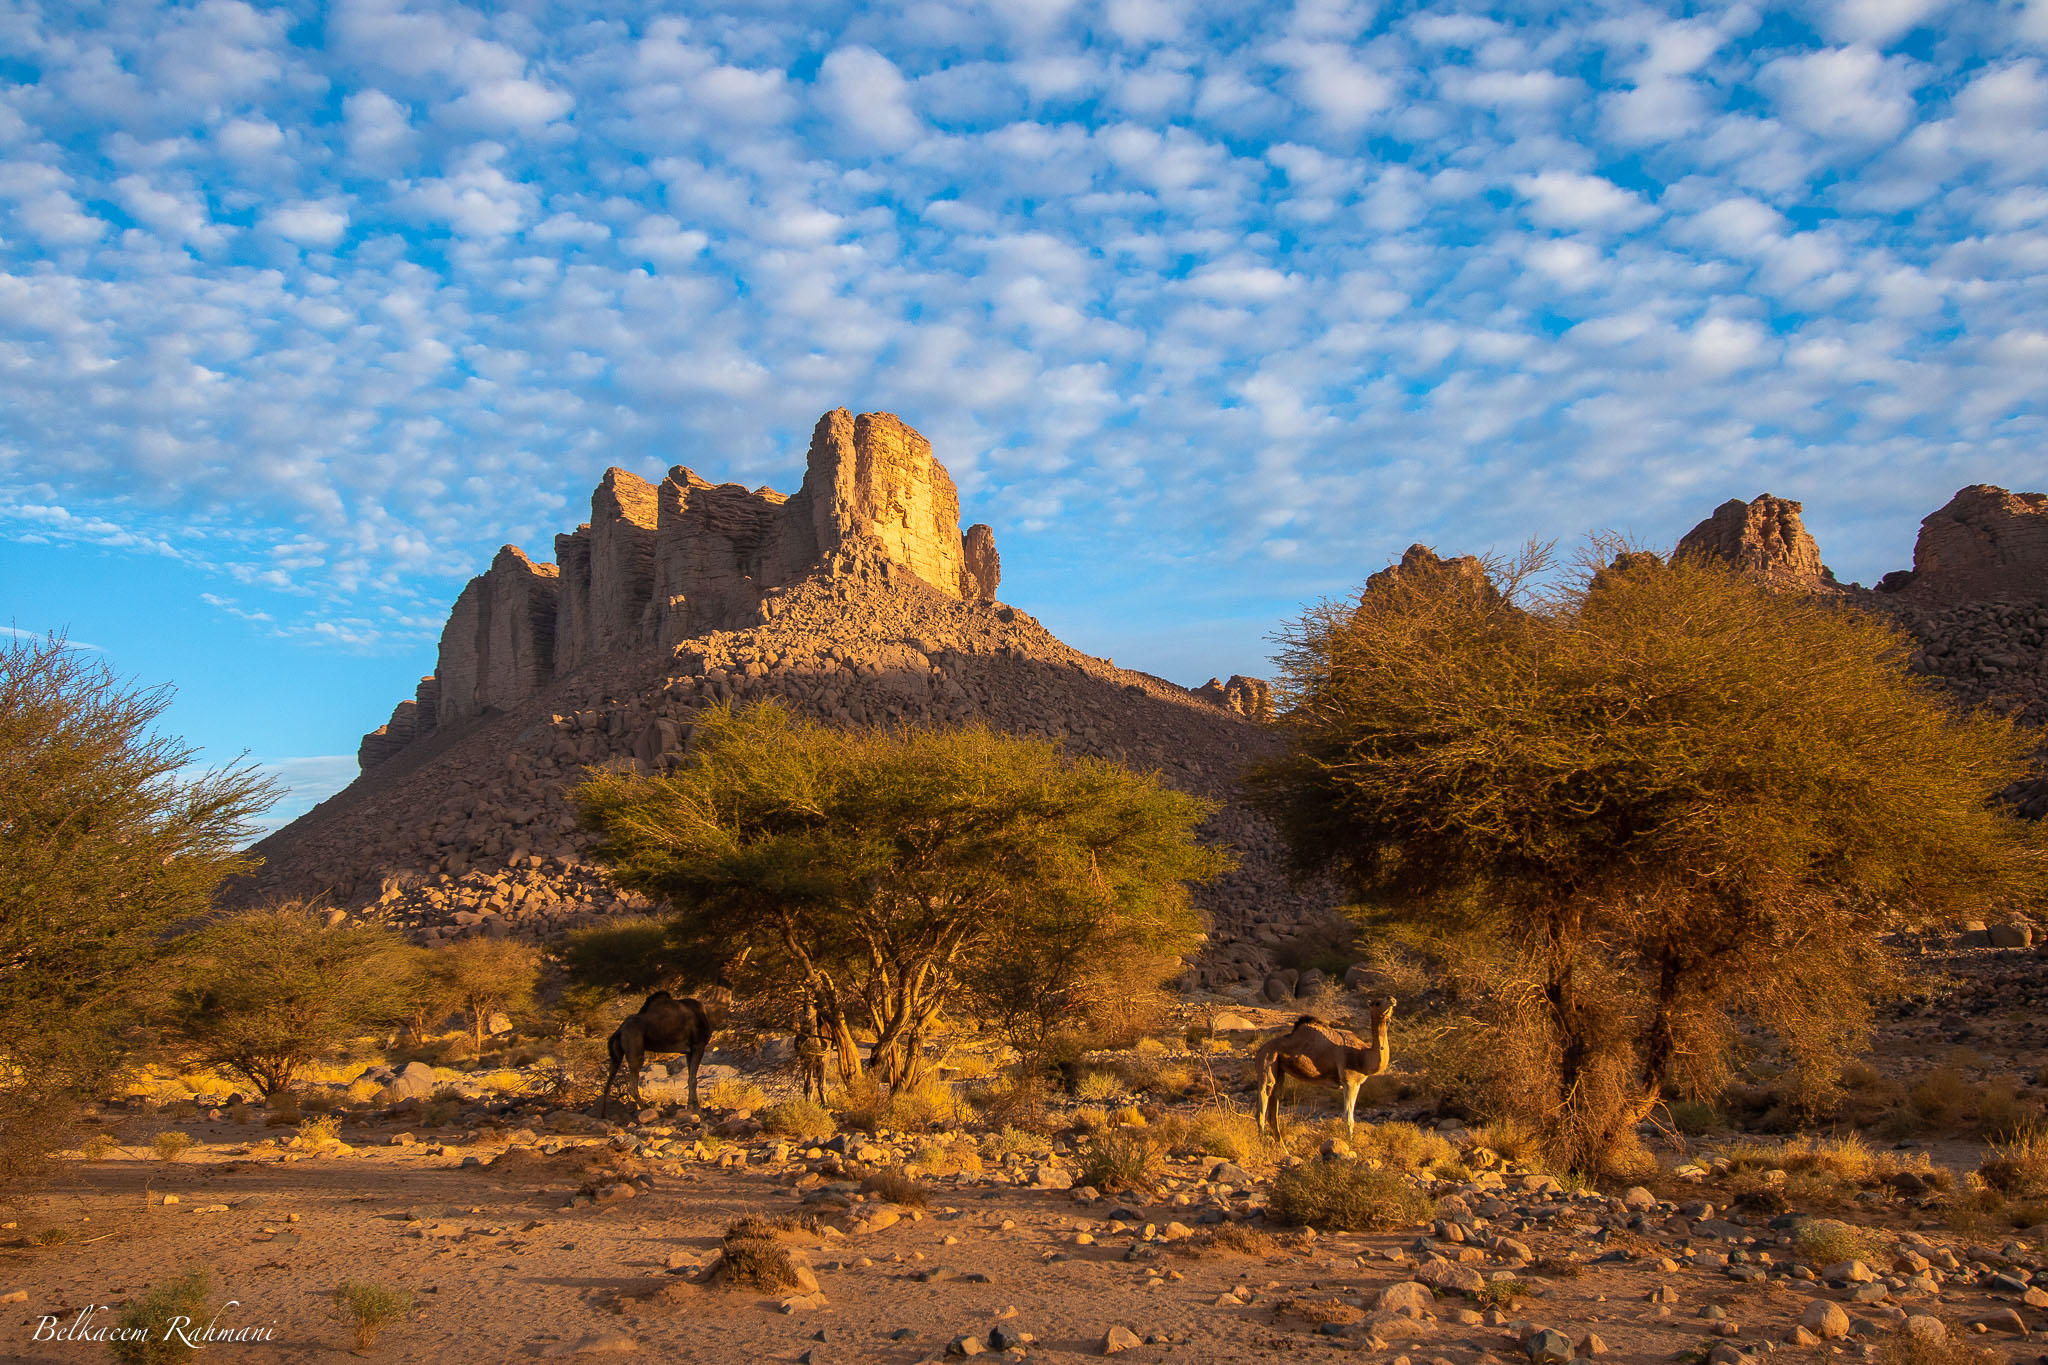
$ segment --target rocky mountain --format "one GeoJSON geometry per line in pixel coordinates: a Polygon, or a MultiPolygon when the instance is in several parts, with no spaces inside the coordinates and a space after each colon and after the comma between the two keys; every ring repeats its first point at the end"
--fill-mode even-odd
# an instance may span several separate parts
{"type": "Polygon", "coordinates": [[[1721,559],[1757,576],[1776,587],[1794,591],[1833,591],[1839,587],[1831,571],[1822,563],[1818,546],[1802,524],[1800,503],[1763,494],[1746,504],[1738,499],[1729,499],[1679,541],[1674,558],[1701,557],[1721,559]]]}
{"type": "Polygon", "coordinates": [[[233,891],[235,901],[309,895],[433,940],[482,931],[549,937],[601,915],[637,908],[590,863],[566,793],[591,766],[618,765],[654,773],[684,760],[699,710],[711,704],[771,697],[832,725],[984,721],[1007,731],[1058,738],[1070,752],[1117,758],[1223,804],[1203,833],[1239,850],[1241,867],[1197,894],[1211,926],[1194,978],[1212,984],[1265,979],[1275,947],[1329,913],[1329,893],[1288,884],[1273,831],[1238,802],[1235,775],[1273,743],[1255,722],[1271,712],[1265,682],[1240,676],[1192,691],[1069,648],[1023,611],[995,600],[1001,564],[988,526],[960,528],[957,490],[923,438],[892,415],[836,411],[818,421],[797,494],[713,484],[679,466],[656,487],[614,468],[593,492],[591,522],[555,539],[556,563],[539,563],[509,545],[458,596],[441,639],[437,669],[360,748],[362,774],[351,786],[257,846],[265,866],[233,891]]]}

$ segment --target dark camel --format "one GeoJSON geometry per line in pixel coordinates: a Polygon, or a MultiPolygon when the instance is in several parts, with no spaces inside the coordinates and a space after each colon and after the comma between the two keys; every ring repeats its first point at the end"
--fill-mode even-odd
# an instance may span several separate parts
{"type": "Polygon", "coordinates": [[[1280,1133],[1279,1098],[1282,1076],[1341,1088],[1344,1095],[1347,1133],[1355,1132],[1355,1107],[1360,1087],[1367,1078],[1385,1073],[1390,1063],[1389,1025],[1397,1002],[1389,996],[1372,1007],[1373,1041],[1369,1044],[1351,1032],[1339,1029],[1312,1015],[1299,1016],[1290,1032],[1265,1043],[1253,1054],[1260,1085],[1259,1103],[1261,1132],[1269,1127],[1276,1138],[1280,1133]]]}
{"type": "Polygon", "coordinates": [[[607,1116],[610,1095],[623,1062],[627,1069],[629,1097],[637,1108],[645,1103],[638,1085],[646,1054],[683,1054],[687,1065],[689,1110],[699,1112],[698,1069],[714,1030],[710,1011],[695,997],[676,998],[666,991],[658,991],[648,997],[636,1013],[626,1018],[610,1037],[607,1044],[610,1067],[600,1104],[600,1118],[607,1116]]]}

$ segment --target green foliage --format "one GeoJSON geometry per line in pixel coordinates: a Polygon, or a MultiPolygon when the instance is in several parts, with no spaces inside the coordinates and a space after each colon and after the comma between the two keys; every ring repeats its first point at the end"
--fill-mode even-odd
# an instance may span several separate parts
{"type": "Polygon", "coordinates": [[[2042,871],[2028,831],[1988,799],[2024,771],[2026,744],[2005,719],[1957,716],[1906,670],[1908,642],[1877,617],[1799,594],[1778,594],[1719,564],[1623,552],[1539,596],[1527,584],[1548,566],[1535,552],[1514,563],[1442,560],[1418,548],[1353,600],[1318,606],[1287,631],[1278,687],[1289,751],[1253,776],[1256,796],[1282,827],[1298,867],[1338,873],[1369,907],[1358,918],[1376,933],[1395,921],[1428,931],[1451,969],[1483,979],[1471,998],[1490,1000],[1496,1107],[1540,1125],[1562,1165],[1595,1169],[1628,1147],[1634,1123],[1662,1094],[1711,1099],[1725,1083],[1736,1008],[1776,1033],[1802,1065],[1803,1104],[1826,1099],[1844,1054],[1866,1033],[1875,996],[1893,987],[1897,966],[1876,931],[1992,900],[2038,896],[2042,871]]]}
{"type": "Polygon", "coordinates": [[[393,1021],[404,1010],[402,991],[414,963],[399,939],[384,929],[360,925],[327,926],[313,907],[291,903],[235,915],[181,941],[187,968],[172,1021],[175,1031],[197,1060],[231,1069],[251,1081],[266,1098],[288,1092],[302,1066],[348,1041],[393,1021]]]}
{"type": "Polygon", "coordinates": [[[253,831],[249,823],[275,800],[279,790],[246,762],[192,775],[196,749],[154,731],[172,699],[168,688],[144,689],[117,679],[90,653],[68,647],[62,639],[15,638],[0,646],[0,963],[0,1053],[10,1064],[0,1068],[0,1182],[31,1175],[71,1140],[80,1105],[105,1091],[125,1055],[124,1035],[160,992],[153,965],[168,927],[206,912],[221,881],[254,865],[242,850],[253,831]]]}
{"type": "Polygon", "coordinates": [[[336,1304],[351,1326],[356,1350],[364,1351],[371,1349],[379,1332],[390,1323],[401,1320],[411,1311],[414,1300],[411,1292],[391,1288],[378,1283],[346,1280],[333,1292],[336,1304]]]}
{"type": "Polygon", "coordinates": [[[1411,1226],[1427,1221],[1432,1211],[1430,1201],[1404,1176],[1390,1170],[1375,1170],[1355,1160],[1318,1158],[1279,1173],[1272,1186],[1271,1211],[1281,1221],[1328,1231],[1381,1231],[1411,1226]]]}
{"type": "Polygon", "coordinates": [[[649,914],[623,917],[574,931],[565,937],[560,950],[561,962],[570,980],[578,986],[600,988],[607,999],[618,994],[644,995],[659,989],[676,990],[682,981],[694,976],[709,974],[706,962],[674,944],[666,921],[649,914]]]}
{"type": "Polygon", "coordinates": [[[1135,958],[1152,964],[1155,985],[1200,931],[1184,883],[1213,876],[1227,859],[1194,843],[1193,829],[1214,807],[1113,763],[1067,756],[1055,745],[978,728],[842,732],[803,721],[770,702],[738,711],[715,709],[700,720],[688,766],[662,776],[599,773],[577,791],[584,821],[604,837],[598,853],[620,885],[673,905],[672,944],[689,961],[744,952],[757,984],[795,990],[837,1041],[843,1081],[857,1075],[856,1025],[870,1031],[885,1083],[916,1083],[924,1040],[941,1009],[972,996],[1000,1015],[1058,1021],[1101,993],[1105,970],[1126,971],[1135,958]]]}
{"type": "Polygon", "coordinates": [[[165,1163],[174,1162],[193,1145],[193,1139],[185,1131],[167,1130],[155,1134],[151,1141],[152,1150],[158,1160],[165,1163]]]}
{"type": "Polygon", "coordinates": [[[120,1339],[108,1343],[117,1365],[166,1365],[191,1358],[197,1348],[185,1338],[193,1329],[204,1326],[211,1318],[211,1280],[203,1269],[156,1286],[144,1298],[127,1306],[116,1322],[120,1339]]]}
{"type": "Polygon", "coordinates": [[[493,1012],[516,1013],[532,1007],[541,959],[540,950],[531,944],[507,938],[478,936],[464,939],[438,950],[439,969],[446,981],[450,996],[469,1018],[473,1048],[481,1055],[485,1028],[493,1012]]]}

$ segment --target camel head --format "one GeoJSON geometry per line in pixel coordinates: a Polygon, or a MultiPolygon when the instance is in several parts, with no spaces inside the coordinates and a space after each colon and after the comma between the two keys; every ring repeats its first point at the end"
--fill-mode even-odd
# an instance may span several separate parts
{"type": "Polygon", "coordinates": [[[1389,1023],[1395,1011],[1397,1000],[1390,995],[1374,1003],[1371,1009],[1372,1026],[1376,1031],[1389,1023]]]}

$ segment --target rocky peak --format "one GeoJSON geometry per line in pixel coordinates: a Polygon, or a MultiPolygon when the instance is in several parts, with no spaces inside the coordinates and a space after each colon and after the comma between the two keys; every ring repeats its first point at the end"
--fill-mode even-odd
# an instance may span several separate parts
{"type": "Polygon", "coordinates": [[[1363,597],[1369,598],[1378,593],[1385,593],[1397,585],[1415,585],[1439,578],[1446,578],[1480,593],[1485,600],[1493,600],[1500,595],[1487,574],[1485,564],[1477,556],[1467,555],[1445,560],[1430,547],[1417,543],[1407,548],[1399,562],[1369,576],[1363,597]]]}
{"type": "Polygon", "coordinates": [[[1266,680],[1233,674],[1227,682],[1214,678],[1193,691],[1196,697],[1224,707],[1255,721],[1266,721],[1272,718],[1270,687],[1266,680]]]}
{"type": "Polygon", "coordinates": [[[775,594],[802,582],[881,565],[906,571],[944,597],[991,601],[1000,581],[1000,562],[991,528],[980,524],[960,532],[958,491],[924,437],[892,414],[835,410],[819,418],[809,445],[804,482],[796,495],[710,482],[685,466],[674,467],[658,487],[620,468],[607,469],[592,496],[590,522],[553,538],[557,564],[538,564],[511,545],[459,595],[443,633],[436,672],[358,750],[364,768],[383,762],[423,735],[510,705],[601,661],[668,650],[706,632],[741,628],[761,620],[775,594]]]}
{"type": "Polygon", "coordinates": [[[1718,560],[1755,575],[1774,588],[1797,591],[1836,591],[1839,587],[1832,572],[1822,563],[1819,547],[1803,526],[1800,503],[1763,493],[1748,503],[1731,498],[1685,535],[1678,544],[1673,560],[1696,558],[1718,560]]]}
{"type": "Polygon", "coordinates": [[[2048,599],[2048,494],[2010,492],[1997,486],[1980,484],[1961,488],[1947,504],[1924,519],[1915,545],[1913,569],[1908,573],[1887,574],[1879,589],[1900,592],[1917,599],[1949,601],[1993,598],[2048,599]]]}

